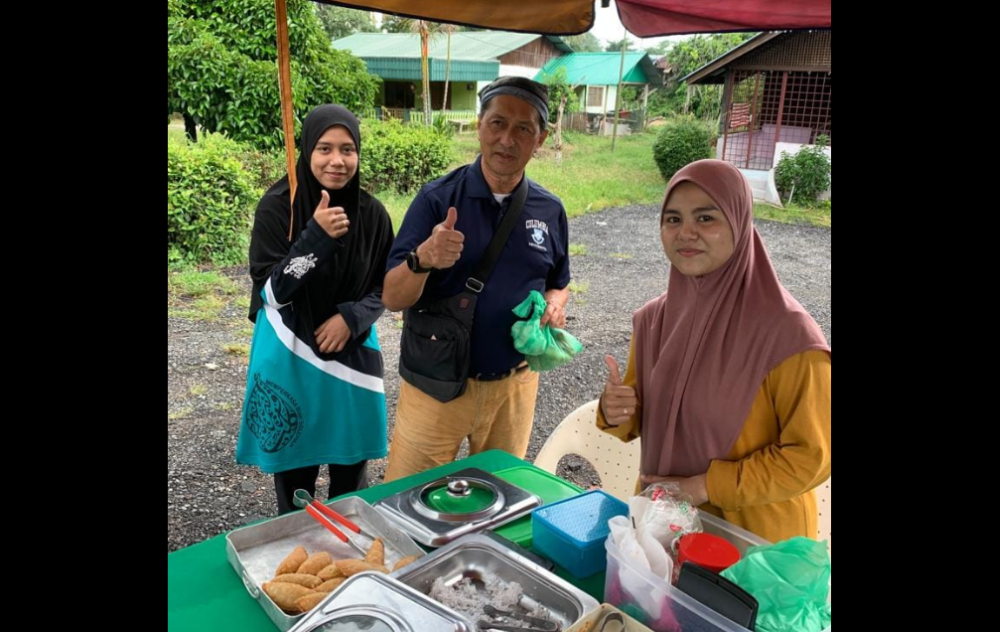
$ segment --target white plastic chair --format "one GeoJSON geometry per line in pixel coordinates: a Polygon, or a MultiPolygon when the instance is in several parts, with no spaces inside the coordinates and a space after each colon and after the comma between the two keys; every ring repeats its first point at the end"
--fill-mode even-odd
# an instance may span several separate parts
{"type": "Polygon", "coordinates": [[[599,473],[604,491],[625,502],[634,495],[640,467],[640,439],[626,443],[611,435],[601,431],[596,426],[598,400],[594,400],[579,407],[560,422],[546,441],[536,457],[534,465],[551,473],[555,474],[560,459],[569,454],[576,454],[586,459],[599,473]]]}
{"type": "Polygon", "coordinates": [[[832,477],[816,488],[817,502],[819,514],[818,530],[817,539],[821,541],[826,540],[828,544],[828,550],[832,551],[832,477]]]}

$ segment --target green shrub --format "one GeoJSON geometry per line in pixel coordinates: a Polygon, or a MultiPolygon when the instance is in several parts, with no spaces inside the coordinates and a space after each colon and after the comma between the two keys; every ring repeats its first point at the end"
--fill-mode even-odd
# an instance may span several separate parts
{"type": "Polygon", "coordinates": [[[829,137],[820,134],[814,146],[803,147],[793,156],[784,151],[775,170],[775,182],[782,199],[786,202],[790,196],[791,201],[802,206],[816,207],[818,201],[818,197],[830,187],[832,170],[831,160],[823,150],[829,143],[829,137]]]}
{"type": "Polygon", "coordinates": [[[653,146],[654,159],[664,179],[668,181],[676,172],[689,163],[710,157],[713,134],[705,124],[690,117],[679,117],[666,123],[661,129],[653,146]]]}
{"type": "Polygon", "coordinates": [[[362,123],[362,147],[360,165],[362,187],[374,192],[388,189],[403,193],[410,192],[442,175],[451,161],[452,155],[451,144],[448,139],[430,128],[420,125],[405,125],[395,120],[380,121],[364,119],[362,123]]]}
{"type": "Polygon", "coordinates": [[[252,215],[260,194],[237,157],[246,150],[240,144],[220,136],[206,134],[202,143],[168,142],[168,262],[202,263],[211,262],[221,266],[245,262],[252,215]]]}

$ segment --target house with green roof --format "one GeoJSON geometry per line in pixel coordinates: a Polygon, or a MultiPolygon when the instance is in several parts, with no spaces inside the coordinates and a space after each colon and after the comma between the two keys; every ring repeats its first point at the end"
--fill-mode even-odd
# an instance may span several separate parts
{"type": "Polygon", "coordinates": [[[559,69],[565,69],[568,83],[575,86],[580,102],[579,111],[594,115],[613,112],[616,101],[620,72],[624,86],[638,88],[645,107],[649,92],[663,85],[663,75],[646,52],[626,52],[623,67],[621,52],[576,52],[571,54],[554,58],[548,61],[535,76],[535,80],[542,81],[558,72],[559,69]]]}
{"type": "MultiPolygon", "coordinates": [[[[432,108],[476,112],[478,89],[500,76],[514,75],[533,78],[546,63],[573,51],[560,37],[533,34],[483,31],[462,31],[451,34],[449,81],[447,103],[443,103],[445,75],[449,57],[447,34],[436,34],[429,43],[429,62],[432,108]]],[[[413,33],[358,33],[332,42],[334,48],[348,51],[366,62],[369,72],[383,79],[379,104],[391,110],[405,111],[423,109],[420,35],[413,33]]]]}

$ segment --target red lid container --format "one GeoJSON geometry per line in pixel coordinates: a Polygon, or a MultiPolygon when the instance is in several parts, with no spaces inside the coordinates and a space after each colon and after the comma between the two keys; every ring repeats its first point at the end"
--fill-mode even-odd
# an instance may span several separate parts
{"type": "Polygon", "coordinates": [[[737,548],[725,539],[714,535],[703,533],[686,534],[680,539],[678,547],[678,565],[682,565],[685,561],[689,561],[714,572],[718,573],[733,565],[740,560],[740,554],[737,548]]]}

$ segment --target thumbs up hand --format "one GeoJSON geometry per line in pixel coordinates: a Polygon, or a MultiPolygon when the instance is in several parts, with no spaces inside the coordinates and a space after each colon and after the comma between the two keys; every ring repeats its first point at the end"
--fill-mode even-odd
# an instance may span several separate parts
{"type": "Polygon", "coordinates": [[[620,369],[615,359],[608,354],[605,358],[605,362],[609,370],[609,376],[601,398],[601,406],[606,422],[611,425],[617,426],[628,422],[637,411],[638,401],[635,389],[624,385],[620,369]]]}
{"type": "Polygon", "coordinates": [[[344,207],[329,207],[330,197],[327,191],[323,190],[321,193],[321,200],[314,212],[313,216],[315,220],[324,231],[332,238],[337,238],[341,237],[347,233],[349,228],[349,221],[344,207]]]}
{"type": "Polygon", "coordinates": [[[458,219],[457,208],[450,207],[445,221],[435,226],[430,237],[418,247],[417,254],[422,267],[429,267],[437,269],[451,268],[459,259],[464,246],[464,234],[454,228],[458,219]]]}

